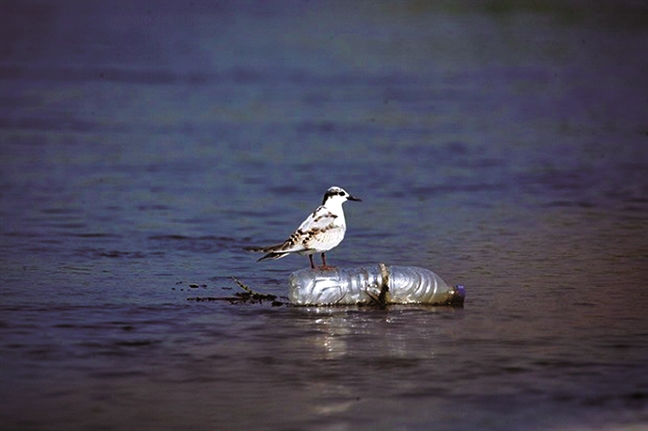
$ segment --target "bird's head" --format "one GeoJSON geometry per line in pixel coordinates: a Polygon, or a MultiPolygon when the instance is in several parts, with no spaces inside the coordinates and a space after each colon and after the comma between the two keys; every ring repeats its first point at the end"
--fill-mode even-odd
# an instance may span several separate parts
{"type": "Polygon", "coordinates": [[[322,205],[326,205],[328,203],[337,203],[341,204],[348,200],[355,201],[361,201],[361,199],[351,195],[343,189],[339,187],[333,186],[328,189],[325,194],[323,200],[322,205]]]}

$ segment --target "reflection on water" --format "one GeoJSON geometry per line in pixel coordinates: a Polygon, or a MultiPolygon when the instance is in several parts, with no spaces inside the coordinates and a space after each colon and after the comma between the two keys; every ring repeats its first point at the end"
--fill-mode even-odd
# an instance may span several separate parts
{"type": "Polygon", "coordinates": [[[323,354],[323,359],[339,359],[345,356],[347,349],[347,343],[343,335],[347,335],[351,332],[351,328],[347,327],[344,317],[335,318],[330,316],[328,317],[319,319],[315,322],[321,333],[322,333],[319,342],[317,343],[322,350],[323,354]]]}
{"type": "MultiPolygon", "coordinates": [[[[348,340],[360,337],[379,344],[379,351],[389,357],[410,357],[414,353],[410,347],[413,340],[431,339],[438,334],[439,328],[435,328],[426,320],[418,322],[415,316],[418,311],[424,319],[429,319],[431,315],[435,316],[439,313],[448,313],[452,314],[462,311],[449,307],[423,307],[419,309],[415,306],[390,306],[388,311],[380,311],[372,307],[365,309],[338,307],[304,307],[297,310],[317,318],[308,321],[310,327],[314,327],[318,335],[316,343],[322,353],[322,359],[343,359],[347,355],[356,353],[353,349],[349,351],[348,340]]],[[[419,346],[415,351],[423,357],[434,357],[434,351],[422,351],[419,346]]]]}
{"type": "Polygon", "coordinates": [[[2,2],[0,9],[0,427],[10,429],[174,429],[453,430],[457,429],[582,430],[640,429],[648,423],[647,241],[648,235],[648,83],[646,6],[635,2],[581,5],[577,2],[399,3],[289,2],[2,2]],[[430,268],[450,283],[466,285],[465,309],[419,307],[357,308],[300,308],[262,304],[232,305],[224,301],[187,301],[187,297],[231,295],[238,288],[229,277],[235,276],[256,289],[286,297],[288,275],[305,264],[299,257],[258,263],[242,247],[280,240],[319,203],[322,192],[333,184],[361,194],[364,203],[347,209],[348,237],[328,256],[332,264],[351,268],[377,262],[430,268]]]}

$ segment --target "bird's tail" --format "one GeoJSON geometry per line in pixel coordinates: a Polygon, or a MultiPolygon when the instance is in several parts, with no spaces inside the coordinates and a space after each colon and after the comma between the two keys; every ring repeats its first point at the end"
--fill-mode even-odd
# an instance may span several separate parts
{"type": "Polygon", "coordinates": [[[269,259],[279,259],[289,254],[286,252],[282,252],[282,250],[285,250],[287,245],[285,241],[284,243],[277,244],[269,246],[265,246],[261,247],[256,246],[244,247],[246,251],[260,252],[268,253],[257,260],[259,261],[269,259]]]}
{"type": "Polygon", "coordinates": [[[270,252],[258,259],[257,262],[260,261],[267,259],[274,259],[274,260],[282,258],[288,255],[290,253],[284,253],[270,252]]]}

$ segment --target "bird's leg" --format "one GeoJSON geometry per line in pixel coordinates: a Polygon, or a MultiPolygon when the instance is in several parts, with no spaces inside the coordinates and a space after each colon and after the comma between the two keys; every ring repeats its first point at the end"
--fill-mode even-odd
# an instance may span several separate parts
{"type": "Polygon", "coordinates": [[[315,269],[315,266],[313,260],[312,254],[309,254],[308,257],[309,257],[310,265],[311,269],[315,269]]]}
{"type": "Polygon", "coordinates": [[[322,253],[321,256],[323,265],[319,268],[322,270],[326,270],[333,269],[333,267],[328,266],[326,262],[325,253],[322,253]]]}

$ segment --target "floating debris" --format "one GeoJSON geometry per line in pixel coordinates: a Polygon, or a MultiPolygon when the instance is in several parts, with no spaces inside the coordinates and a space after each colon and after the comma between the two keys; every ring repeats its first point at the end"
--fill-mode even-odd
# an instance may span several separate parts
{"type": "MultiPolygon", "coordinates": [[[[189,297],[187,300],[199,302],[206,301],[226,301],[232,304],[261,304],[270,300],[273,307],[281,306],[285,304],[283,301],[279,300],[276,295],[259,293],[255,291],[235,277],[230,278],[245,292],[235,292],[232,296],[218,297],[189,297]]],[[[222,290],[230,290],[232,289],[223,287],[222,290]]]]}
{"type": "Polygon", "coordinates": [[[289,296],[291,304],[301,306],[363,305],[383,307],[393,304],[411,304],[462,307],[465,299],[465,290],[463,286],[450,286],[435,273],[427,269],[409,266],[389,266],[381,263],[357,268],[335,268],[328,270],[303,269],[292,273],[289,278],[290,289],[289,296]]]}

